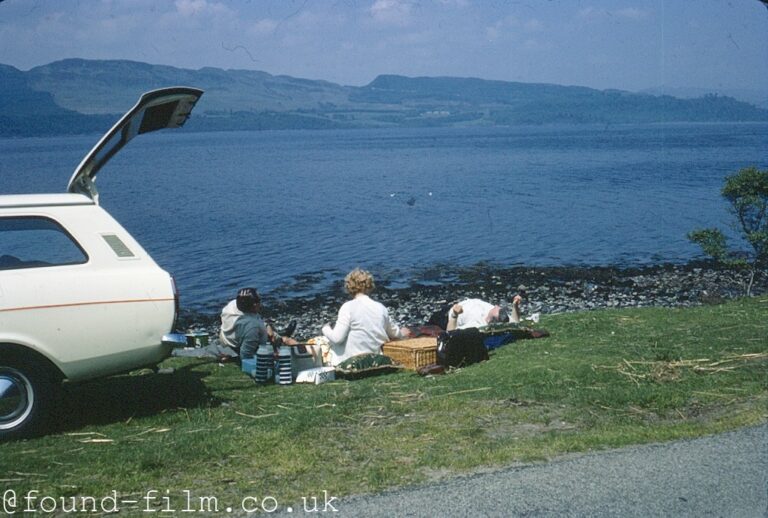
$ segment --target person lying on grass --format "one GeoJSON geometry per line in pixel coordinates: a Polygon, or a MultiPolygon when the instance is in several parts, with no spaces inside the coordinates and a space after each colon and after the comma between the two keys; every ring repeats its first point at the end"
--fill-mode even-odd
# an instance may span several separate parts
{"type": "Polygon", "coordinates": [[[520,312],[519,307],[522,300],[521,295],[517,294],[513,299],[511,306],[503,305],[494,305],[480,299],[465,299],[453,305],[449,311],[447,321],[446,330],[449,331],[474,327],[480,327],[495,323],[507,323],[512,322],[516,323],[520,322],[520,312]]]}

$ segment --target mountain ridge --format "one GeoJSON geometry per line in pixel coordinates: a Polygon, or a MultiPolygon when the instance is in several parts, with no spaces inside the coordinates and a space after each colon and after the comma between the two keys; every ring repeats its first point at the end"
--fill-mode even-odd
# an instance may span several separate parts
{"type": "Polygon", "coordinates": [[[306,79],[254,70],[203,67],[195,70],[128,60],[93,60],[71,58],[35,67],[25,72],[0,63],[0,83],[6,85],[0,99],[0,136],[16,136],[87,132],[129,109],[143,91],[181,84],[201,88],[206,91],[187,127],[194,130],[299,129],[583,123],[620,123],[768,121],[768,110],[724,96],[710,95],[692,99],[679,99],[672,96],[541,83],[525,83],[467,77],[410,77],[383,73],[365,86],[345,86],[323,80],[306,79]]]}

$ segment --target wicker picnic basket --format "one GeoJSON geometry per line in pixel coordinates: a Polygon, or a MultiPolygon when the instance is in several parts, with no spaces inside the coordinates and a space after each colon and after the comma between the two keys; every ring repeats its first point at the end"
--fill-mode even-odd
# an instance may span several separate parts
{"type": "Polygon", "coordinates": [[[421,337],[417,338],[407,339],[388,342],[383,345],[383,354],[391,358],[396,362],[402,364],[406,369],[415,370],[423,366],[437,363],[437,339],[434,337],[421,337]]]}

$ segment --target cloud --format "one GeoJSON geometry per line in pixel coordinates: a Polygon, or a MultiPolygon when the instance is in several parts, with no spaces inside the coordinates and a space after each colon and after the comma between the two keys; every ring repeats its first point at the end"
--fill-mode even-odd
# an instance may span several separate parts
{"type": "Polygon", "coordinates": [[[486,38],[490,41],[494,41],[506,34],[513,32],[512,29],[518,28],[520,24],[516,17],[511,15],[497,21],[492,25],[485,28],[486,38]]]}
{"type": "Polygon", "coordinates": [[[234,13],[233,11],[221,3],[215,2],[209,2],[206,0],[176,0],[175,3],[176,11],[184,17],[191,17],[201,15],[229,15],[234,13]]]}
{"type": "Polygon", "coordinates": [[[273,33],[279,24],[277,21],[267,18],[257,20],[251,26],[251,33],[258,35],[267,35],[273,33]]]}
{"type": "Polygon", "coordinates": [[[387,25],[393,25],[404,26],[411,23],[412,7],[411,2],[407,0],[376,0],[369,10],[373,19],[378,22],[387,25]]]}
{"type": "Polygon", "coordinates": [[[493,25],[485,27],[485,33],[487,40],[494,41],[506,36],[522,33],[538,33],[545,29],[544,25],[540,20],[533,18],[526,20],[521,20],[511,14],[495,22],[493,25]]]}
{"type": "Polygon", "coordinates": [[[186,16],[192,16],[198,14],[204,10],[206,6],[206,0],[176,0],[175,5],[177,10],[181,15],[186,16]]]}

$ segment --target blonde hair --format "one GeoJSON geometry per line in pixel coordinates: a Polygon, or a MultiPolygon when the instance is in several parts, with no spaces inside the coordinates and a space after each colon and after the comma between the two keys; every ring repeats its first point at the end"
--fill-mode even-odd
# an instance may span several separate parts
{"type": "Polygon", "coordinates": [[[354,296],[360,293],[367,294],[371,293],[375,288],[373,277],[371,273],[365,270],[358,268],[356,268],[346,275],[345,280],[345,287],[350,295],[354,296]]]}

